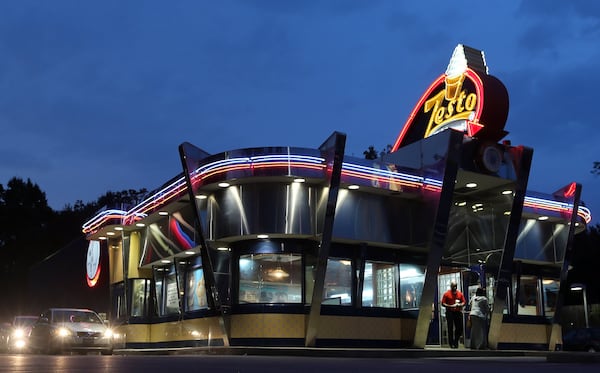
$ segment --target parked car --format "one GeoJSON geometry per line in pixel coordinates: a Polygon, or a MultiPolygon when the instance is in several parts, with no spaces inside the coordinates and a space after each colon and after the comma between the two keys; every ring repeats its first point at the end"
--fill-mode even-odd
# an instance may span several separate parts
{"type": "Polygon", "coordinates": [[[88,309],[60,308],[52,308],[43,312],[33,326],[30,338],[30,346],[33,351],[53,354],[67,352],[99,352],[103,354],[112,354],[112,332],[96,312],[88,309]]]}
{"type": "Polygon", "coordinates": [[[9,332],[7,339],[7,350],[10,352],[23,352],[27,351],[29,342],[29,338],[33,324],[37,321],[38,317],[36,316],[29,316],[22,315],[14,317],[9,332]]]}
{"type": "Polygon", "coordinates": [[[577,351],[600,352],[600,328],[592,328],[583,328],[573,329],[565,332],[563,336],[563,350],[568,351],[577,351]]]}

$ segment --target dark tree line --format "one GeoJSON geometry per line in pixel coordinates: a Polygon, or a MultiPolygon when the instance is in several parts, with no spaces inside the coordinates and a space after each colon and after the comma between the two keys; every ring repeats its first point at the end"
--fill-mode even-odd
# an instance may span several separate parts
{"type": "MultiPolygon", "coordinates": [[[[113,207],[132,205],[140,201],[146,193],[146,189],[138,190],[127,190],[119,192],[107,192],[95,201],[86,203],[77,200],[73,205],[66,205],[61,211],[56,211],[49,207],[45,194],[35,182],[14,177],[5,186],[0,183],[0,290],[3,298],[0,304],[0,317],[14,312],[23,306],[25,289],[27,285],[29,269],[55,253],[71,242],[82,237],[82,224],[104,206],[113,207]]],[[[56,271],[68,271],[68,268],[57,268],[56,271]]]]}

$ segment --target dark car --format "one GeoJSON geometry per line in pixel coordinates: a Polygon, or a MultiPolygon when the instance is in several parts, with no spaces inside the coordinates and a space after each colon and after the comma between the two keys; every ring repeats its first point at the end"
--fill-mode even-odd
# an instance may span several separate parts
{"type": "Polygon", "coordinates": [[[38,317],[36,316],[25,316],[21,315],[19,316],[15,316],[11,325],[7,339],[7,348],[9,352],[23,352],[27,351],[28,347],[29,338],[33,324],[37,321],[38,317]]]}
{"type": "Polygon", "coordinates": [[[11,325],[10,323],[2,322],[4,323],[0,323],[0,351],[5,352],[8,348],[8,338],[10,331],[11,325]]]}
{"type": "Polygon", "coordinates": [[[577,351],[600,352],[600,328],[580,328],[578,329],[573,329],[565,332],[563,336],[563,350],[568,351],[577,351]]]}
{"type": "Polygon", "coordinates": [[[88,309],[58,308],[52,308],[43,312],[33,326],[30,337],[30,346],[33,351],[53,354],[67,352],[99,352],[103,354],[112,354],[112,332],[96,312],[88,309]]]}

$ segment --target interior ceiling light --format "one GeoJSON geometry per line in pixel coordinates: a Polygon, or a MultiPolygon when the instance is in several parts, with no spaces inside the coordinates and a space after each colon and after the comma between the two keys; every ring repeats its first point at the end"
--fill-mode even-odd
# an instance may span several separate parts
{"type": "Polygon", "coordinates": [[[207,196],[202,194],[203,195],[199,195],[195,196],[195,198],[200,200],[207,199],[207,196]]]}
{"type": "Polygon", "coordinates": [[[166,211],[159,211],[159,212],[158,214],[162,216],[167,216],[170,214],[166,211]]]}
{"type": "Polygon", "coordinates": [[[256,238],[265,239],[269,237],[267,234],[260,234],[256,236],[258,237],[256,238]]]}
{"type": "Polygon", "coordinates": [[[458,202],[457,205],[463,207],[461,206],[466,206],[467,202],[465,201],[460,201],[462,202],[458,202]]]}
{"type": "Polygon", "coordinates": [[[226,182],[220,182],[222,183],[218,183],[218,186],[222,188],[226,188],[230,186],[230,184],[226,182]]]}
{"type": "Polygon", "coordinates": [[[217,250],[220,251],[229,251],[229,248],[227,247],[217,247],[217,250]]]}
{"type": "Polygon", "coordinates": [[[505,190],[503,191],[502,192],[503,195],[508,195],[513,193],[512,190],[505,190]]]}
{"type": "Polygon", "coordinates": [[[541,216],[537,218],[539,219],[537,220],[542,221],[547,220],[550,218],[547,216],[541,216]]]}
{"type": "Polygon", "coordinates": [[[471,182],[472,183],[467,183],[465,186],[468,188],[475,188],[477,187],[477,183],[471,182]]]}
{"type": "Polygon", "coordinates": [[[106,235],[108,236],[112,236],[116,234],[113,232],[107,232],[106,235]]]}
{"type": "Polygon", "coordinates": [[[267,270],[267,275],[270,277],[277,279],[281,279],[289,277],[289,273],[288,273],[282,269],[281,264],[281,258],[277,256],[277,265],[275,269],[271,269],[267,270]]]}
{"type": "Polygon", "coordinates": [[[143,223],[136,223],[136,226],[139,227],[145,227],[145,224],[143,223]]]}
{"type": "Polygon", "coordinates": [[[162,262],[160,263],[166,264],[170,263],[170,260],[164,259],[160,261],[162,262]]]}
{"type": "Polygon", "coordinates": [[[350,190],[355,190],[359,189],[359,186],[357,185],[352,184],[354,185],[349,185],[348,188],[350,190]]]}
{"type": "Polygon", "coordinates": [[[118,226],[114,228],[116,232],[117,231],[123,231],[124,228],[120,226],[118,226]]]}
{"type": "Polygon", "coordinates": [[[194,251],[190,250],[183,252],[187,255],[194,255],[195,253],[194,251]]]}
{"type": "Polygon", "coordinates": [[[281,279],[289,277],[289,273],[288,273],[281,268],[281,266],[279,266],[275,269],[271,269],[267,271],[267,275],[270,277],[272,277],[277,279],[281,279]]]}
{"type": "Polygon", "coordinates": [[[306,180],[303,178],[295,178],[293,181],[293,182],[298,183],[304,183],[306,180]]]}

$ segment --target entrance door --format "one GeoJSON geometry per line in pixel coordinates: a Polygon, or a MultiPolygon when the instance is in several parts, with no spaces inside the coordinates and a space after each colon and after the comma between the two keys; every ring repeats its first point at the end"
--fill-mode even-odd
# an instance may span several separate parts
{"type": "Polygon", "coordinates": [[[439,337],[441,347],[450,347],[448,339],[447,325],[446,316],[446,312],[445,308],[441,306],[441,302],[443,295],[446,291],[450,289],[450,285],[452,281],[457,282],[458,290],[464,293],[462,289],[461,273],[457,271],[438,275],[438,307],[440,315],[439,320],[439,337]]]}

